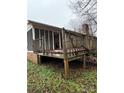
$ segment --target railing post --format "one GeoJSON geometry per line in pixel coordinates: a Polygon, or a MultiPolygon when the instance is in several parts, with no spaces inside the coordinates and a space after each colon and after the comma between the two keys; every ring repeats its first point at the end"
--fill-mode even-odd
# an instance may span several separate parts
{"type": "Polygon", "coordinates": [[[35,40],[35,30],[36,29],[32,28],[32,32],[33,40],[35,40]]]}
{"type": "Polygon", "coordinates": [[[44,39],[45,51],[46,49],[46,31],[44,29],[44,39]]]}
{"type": "Polygon", "coordinates": [[[61,50],[61,32],[59,32],[59,47],[61,50]]]}
{"type": "Polygon", "coordinates": [[[36,44],[35,37],[35,30],[32,26],[32,35],[33,41],[32,48],[33,46],[33,51],[36,51],[36,46],[35,42],[36,44]]]}
{"type": "Polygon", "coordinates": [[[48,48],[50,51],[50,31],[48,29],[48,48]]]}
{"type": "Polygon", "coordinates": [[[42,41],[43,49],[43,56],[45,53],[45,30],[43,30],[43,37],[42,41]]]}
{"type": "Polygon", "coordinates": [[[63,27],[62,32],[62,36],[63,48],[63,52],[64,64],[65,77],[67,79],[69,75],[69,64],[67,54],[66,44],[65,37],[65,29],[63,27]]]}
{"type": "Polygon", "coordinates": [[[55,49],[54,42],[54,32],[52,32],[52,36],[53,46],[53,51],[55,49]]]}
{"type": "Polygon", "coordinates": [[[42,48],[41,43],[41,32],[39,28],[39,50],[41,53],[41,46],[42,48]]]}

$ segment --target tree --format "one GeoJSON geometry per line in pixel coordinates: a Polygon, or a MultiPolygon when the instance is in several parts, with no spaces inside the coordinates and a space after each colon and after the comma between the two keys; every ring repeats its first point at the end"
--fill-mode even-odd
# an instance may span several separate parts
{"type": "Polygon", "coordinates": [[[94,34],[96,33],[97,29],[97,0],[70,0],[70,6],[74,13],[77,14],[77,15],[80,19],[81,26],[80,28],[84,27],[86,29],[81,31],[85,31],[86,35],[85,39],[85,43],[84,48],[86,48],[90,57],[88,58],[93,59],[90,61],[94,60],[94,59],[91,54],[90,52],[92,51],[89,51],[93,49],[93,42],[94,34]],[[90,28],[90,33],[89,31],[90,28]]]}
{"type": "Polygon", "coordinates": [[[80,20],[77,18],[74,19],[74,18],[70,20],[68,25],[70,26],[71,30],[78,32],[79,32],[80,24],[80,20]]]}
{"type": "Polygon", "coordinates": [[[93,34],[96,33],[97,29],[97,0],[70,0],[70,6],[74,13],[77,14],[81,21],[81,24],[85,24],[85,23],[89,25],[91,29],[91,33],[93,34]]]}

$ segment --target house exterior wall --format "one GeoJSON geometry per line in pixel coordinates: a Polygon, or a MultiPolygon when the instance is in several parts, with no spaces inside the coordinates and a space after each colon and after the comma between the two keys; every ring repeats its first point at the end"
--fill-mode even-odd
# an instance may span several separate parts
{"type": "Polygon", "coordinates": [[[32,48],[33,42],[32,29],[30,29],[27,33],[27,50],[29,51],[33,51],[33,46],[32,48]]]}

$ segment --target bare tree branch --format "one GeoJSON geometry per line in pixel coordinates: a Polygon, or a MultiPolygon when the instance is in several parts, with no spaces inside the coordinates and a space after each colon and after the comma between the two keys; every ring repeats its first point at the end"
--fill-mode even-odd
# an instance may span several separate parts
{"type": "Polygon", "coordinates": [[[78,17],[82,20],[82,24],[83,24],[88,22],[91,26],[93,32],[96,32],[97,28],[96,30],[97,24],[97,5],[96,7],[97,3],[97,0],[78,0],[74,1],[71,1],[71,7],[74,13],[78,15],[78,17]]]}
{"type": "Polygon", "coordinates": [[[86,11],[88,11],[93,8],[93,6],[97,4],[97,2],[96,2],[86,11]]]}
{"type": "Polygon", "coordinates": [[[81,9],[83,10],[88,6],[91,1],[92,0],[87,1],[89,2],[81,9]]]}

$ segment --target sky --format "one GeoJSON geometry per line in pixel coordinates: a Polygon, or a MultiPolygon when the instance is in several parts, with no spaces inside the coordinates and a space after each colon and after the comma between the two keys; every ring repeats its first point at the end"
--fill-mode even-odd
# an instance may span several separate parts
{"type": "Polygon", "coordinates": [[[69,0],[28,0],[28,9],[27,7],[28,13],[27,12],[28,16],[28,20],[32,20],[47,24],[60,27],[64,27],[70,29],[71,29],[70,25],[69,24],[70,20],[75,19],[76,16],[74,15],[72,11],[69,7],[69,0]]]}

